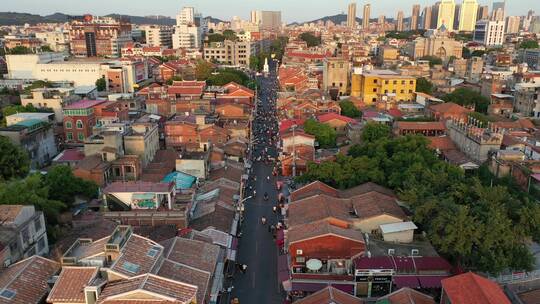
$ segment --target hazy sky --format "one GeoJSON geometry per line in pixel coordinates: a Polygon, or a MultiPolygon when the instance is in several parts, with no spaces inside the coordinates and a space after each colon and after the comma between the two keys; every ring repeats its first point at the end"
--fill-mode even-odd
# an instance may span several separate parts
{"type": "MultiPolygon", "coordinates": [[[[283,18],[286,22],[299,21],[309,21],[327,15],[331,15],[346,11],[349,0],[184,0],[53,0],[1,0],[0,11],[11,11],[32,13],[44,15],[59,12],[71,14],[80,14],[89,13],[97,15],[105,15],[111,13],[117,13],[143,16],[150,15],[157,15],[174,16],[182,6],[193,6],[205,16],[212,16],[222,19],[227,20],[236,15],[248,19],[250,11],[255,9],[266,10],[281,10],[283,18]]],[[[436,0],[372,0],[370,1],[356,1],[358,6],[357,15],[361,16],[361,6],[366,3],[372,3],[371,17],[375,18],[379,15],[384,14],[389,17],[394,17],[398,10],[404,10],[406,16],[410,15],[412,4],[417,3],[423,5],[433,4],[436,0]]],[[[507,15],[525,15],[529,9],[534,9],[538,15],[540,11],[540,0],[507,0],[507,15]]],[[[478,0],[480,4],[491,5],[492,1],[478,0]]],[[[457,0],[456,3],[461,3],[461,0],[457,0]]]]}

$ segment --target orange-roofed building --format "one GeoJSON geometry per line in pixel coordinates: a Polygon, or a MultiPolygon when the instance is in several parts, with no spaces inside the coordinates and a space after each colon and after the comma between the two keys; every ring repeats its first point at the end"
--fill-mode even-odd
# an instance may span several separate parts
{"type": "Polygon", "coordinates": [[[462,274],[441,280],[442,286],[441,304],[510,304],[510,301],[498,284],[490,280],[472,272],[462,274]]]}
{"type": "Polygon", "coordinates": [[[474,112],[472,110],[451,102],[433,105],[428,106],[427,111],[429,116],[435,119],[440,120],[455,119],[459,120],[461,119],[466,120],[469,113],[474,112]]]}

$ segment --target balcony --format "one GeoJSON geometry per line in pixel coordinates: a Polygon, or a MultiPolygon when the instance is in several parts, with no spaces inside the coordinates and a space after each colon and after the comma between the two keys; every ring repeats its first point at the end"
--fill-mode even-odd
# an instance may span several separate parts
{"type": "Polygon", "coordinates": [[[354,272],[351,261],[345,260],[331,260],[325,262],[319,270],[315,271],[310,270],[303,265],[296,265],[292,267],[292,278],[297,279],[320,280],[348,281],[354,281],[354,272]]]}

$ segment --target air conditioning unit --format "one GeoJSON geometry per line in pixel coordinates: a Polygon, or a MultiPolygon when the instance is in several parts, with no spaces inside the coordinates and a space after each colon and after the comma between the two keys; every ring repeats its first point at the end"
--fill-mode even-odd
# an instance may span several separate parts
{"type": "Polygon", "coordinates": [[[303,254],[303,250],[299,249],[297,249],[296,252],[297,255],[302,255],[303,254]]]}
{"type": "Polygon", "coordinates": [[[395,249],[388,249],[388,255],[393,256],[395,253],[395,249]]]}

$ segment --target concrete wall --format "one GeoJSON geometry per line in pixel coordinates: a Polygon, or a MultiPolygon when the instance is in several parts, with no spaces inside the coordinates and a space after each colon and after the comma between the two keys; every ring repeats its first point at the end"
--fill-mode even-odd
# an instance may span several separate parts
{"type": "Polygon", "coordinates": [[[365,233],[370,233],[375,230],[378,230],[380,225],[402,222],[404,220],[385,214],[365,219],[354,220],[353,225],[354,229],[359,230],[365,233]]]}

